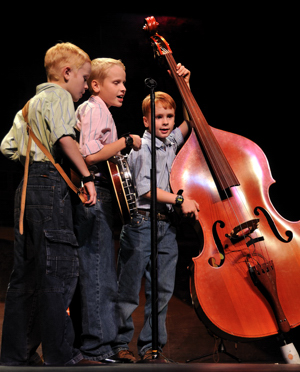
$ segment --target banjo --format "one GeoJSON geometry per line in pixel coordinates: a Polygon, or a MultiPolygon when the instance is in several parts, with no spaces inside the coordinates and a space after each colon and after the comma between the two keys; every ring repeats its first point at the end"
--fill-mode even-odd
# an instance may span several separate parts
{"type": "MultiPolygon", "coordinates": [[[[119,210],[120,217],[123,224],[130,223],[132,217],[137,214],[136,195],[136,188],[132,181],[132,177],[127,160],[127,155],[117,155],[110,158],[106,161],[109,172],[116,197],[119,210]]],[[[82,187],[80,176],[72,168],[70,169],[71,175],[71,179],[74,184],[79,187],[82,187]]],[[[104,170],[102,164],[101,166],[99,162],[98,165],[89,167],[90,172],[95,174],[100,171],[105,173],[106,169],[104,170]]]]}
{"type": "Polygon", "coordinates": [[[107,163],[112,182],[116,197],[119,209],[121,220],[124,225],[130,222],[132,217],[137,214],[136,197],[136,190],[135,186],[132,181],[132,177],[127,160],[127,155],[116,155],[107,160],[107,163]]]}
{"type": "MultiPolygon", "coordinates": [[[[108,168],[112,182],[116,197],[120,215],[121,220],[123,224],[130,223],[132,217],[137,214],[136,197],[136,188],[132,181],[132,176],[128,164],[127,159],[128,155],[115,155],[106,161],[108,167],[104,166],[105,162],[100,162],[96,165],[89,167],[90,172],[96,174],[100,171],[102,173],[107,173],[107,169],[108,168]]],[[[81,182],[78,174],[71,168],[71,179],[73,183],[79,187],[83,186],[81,182]]],[[[77,141],[79,137],[79,132],[76,128],[77,141]]]]}

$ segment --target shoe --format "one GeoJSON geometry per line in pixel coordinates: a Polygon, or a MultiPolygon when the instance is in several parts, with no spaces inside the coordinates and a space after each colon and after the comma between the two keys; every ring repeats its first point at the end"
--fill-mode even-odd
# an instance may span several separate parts
{"type": "Polygon", "coordinates": [[[133,352],[132,352],[128,350],[122,350],[115,354],[113,358],[122,363],[136,363],[136,358],[134,356],[133,352]]]}
{"type": "Polygon", "coordinates": [[[39,356],[36,352],[30,359],[28,363],[29,366],[43,366],[44,364],[44,362],[43,355],[39,356]]]}
{"type": "Polygon", "coordinates": [[[160,353],[159,352],[157,358],[152,358],[153,354],[152,349],[148,349],[150,350],[147,350],[145,354],[144,354],[139,362],[140,363],[160,363],[158,364],[165,363],[169,363],[171,362],[160,353]]]}
{"type": "Polygon", "coordinates": [[[38,360],[33,362],[30,361],[28,365],[31,366],[42,366],[44,365],[44,361],[42,357],[38,360]]]}
{"type": "Polygon", "coordinates": [[[115,359],[115,356],[111,357],[105,359],[102,359],[101,362],[106,364],[113,363],[118,363],[118,360],[115,359]]]}
{"type": "Polygon", "coordinates": [[[83,359],[81,360],[77,363],[72,366],[91,366],[103,365],[107,364],[99,361],[90,360],[86,359],[83,359]]]}

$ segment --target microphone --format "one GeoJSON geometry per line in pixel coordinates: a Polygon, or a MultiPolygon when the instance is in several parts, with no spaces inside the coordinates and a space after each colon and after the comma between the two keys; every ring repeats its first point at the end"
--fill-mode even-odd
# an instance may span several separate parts
{"type": "Polygon", "coordinates": [[[150,89],[152,89],[156,88],[157,84],[157,83],[154,79],[150,78],[146,78],[144,82],[146,86],[150,89]]]}

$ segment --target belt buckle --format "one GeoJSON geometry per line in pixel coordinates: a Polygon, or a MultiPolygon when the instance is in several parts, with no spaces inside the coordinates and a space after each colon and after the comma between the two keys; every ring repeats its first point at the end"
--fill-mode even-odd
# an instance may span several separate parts
{"type": "Polygon", "coordinates": [[[165,221],[166,219],[166,217],[163,213],[162,215],[159,211],[159,213],[157,213],[157,220],[161,221],[165,221]]]}

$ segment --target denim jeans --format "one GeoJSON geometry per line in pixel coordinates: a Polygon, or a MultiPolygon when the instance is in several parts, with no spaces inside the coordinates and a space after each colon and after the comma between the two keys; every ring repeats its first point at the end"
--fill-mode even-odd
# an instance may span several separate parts
{"type": "Polygon", "coordinates": [[[72,209],[69,191],[65,182],[51,163],[33,163],[29,169],[24,226],[24,235],[19,234],[19,225],[20,205],[22,182],[16,191],[15,202],[15,222],[14,265],[9,284],[6,299],[2,338],[1,362],[8,365],[27,365],[39,359],[36,349],[42,343],[44,361],[46,365],[65,365],[74,364],[81,360],[82,356],[79,351],[73,348],[74,334],[72,323],[67,311],[77,283],[79,271],[79,266],[77,252],[77,241],[73,231],[72,209]]]}
{"type": "MultiPolygon", "coordinates": [[[[131,223],[123,226],[120,239],[120,248],[118,260],[118,282],[119,284],[117,314],[120,322],[118,335],[114,344],[114,351],[127,350],[134,333],[134,326],[132,318],[132,314],[139,304],[139,295],[143,276],[145,276],[145,292],[146,300],[144,312],[144,325],[139,335],[137,344],[139,355],[143,356],[147,350],[152,347],[152,332],[151,321],[152,317],[151,284],[151,219],[138,214],[131,223]]],[[[158,296],[158,341],[160,351],[167,342],[166,318],[168,303],[172,296],[174,288],[176,267],[178,255],[178,251],[175,228],[169,222],[163,221],[157,221],[157,248],[158,254],[157,258],[158,296]]]]}
{"type": "Polygon", "coordinates": [[[86,207],[81,204],[77,205],[74,219],[75,223],[75,231],[79,245],[80,278],[79,278],[81,305],[82,326],[81,345],[80,349],[84,357],[91,360],[102,360],[108,358],[114,354],[112,350],[111,345],[117,334],[116,307],[117,284],[116,271],[115,252],[113,234],[113,220],[112,191],[101,187],[96,186],[97,196],[97,201],[94,207],[86,207]]]}

